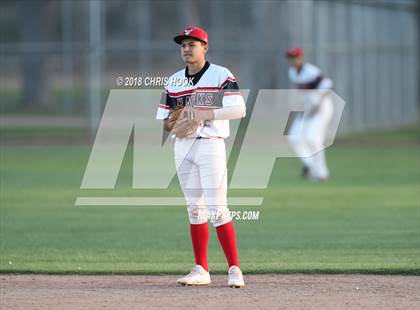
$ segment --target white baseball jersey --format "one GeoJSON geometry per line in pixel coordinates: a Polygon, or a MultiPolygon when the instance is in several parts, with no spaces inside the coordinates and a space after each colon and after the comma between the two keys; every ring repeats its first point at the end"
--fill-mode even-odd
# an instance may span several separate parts
{"type": "Polygon", "coordinates": [[[331,89],[333,85],[332,81],[330,79],[323,76],[321,70],[317,67],[309,63],[304,63],[302,67],[299,71],[294,67],[290,67],[288,72],[290,80],[295,84],[296,88],[301,89],[331,89]]]}
{"type": "MultiPolygon", "coordinates": [[[[227,68],[206,62],[205,66],[197,73],[189,76],[187,68],[179,71],[172,75],[169,79],[168,85],[165,87],[163,96],[157,112],[156,119],[163,120],[167,118],[173,110],[177,107],[191,106],[198,109],[216,109],[224,107],[240,105],[241,106],[246,106],[240,92],[235,78],[227,68]],[[193,83],[186,85],[176,82],[184,79],[192,78],[193,83]]],[[[203,122],[190,137],[216,137],[227,138],[230,133],[228,120],[213,120],[203,122]]]]}

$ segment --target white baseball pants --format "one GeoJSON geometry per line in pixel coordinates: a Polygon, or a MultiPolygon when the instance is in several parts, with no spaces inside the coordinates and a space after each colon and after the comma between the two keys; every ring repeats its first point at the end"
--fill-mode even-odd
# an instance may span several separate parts
{"type": "Polygon", "coordinates": [[[325,96],[320,104],[319,109],[313,116],[305,119],[301,116],[294,120],[289,131],[288,136],[289,141],[293,149],[303,162],[309,169],[311,176],[318,179],[324,179],[329,177],[329,171],[327,167],[324,148],[324,143],[327,133],[328,126],[333,115],[333,104],[331,99],[329,96],[325,96]]]}
{"type": "Polygon", "coordinates": [[[187,205],[190,224],[201,224],[205,222],[209,219],[214,227],[228,223],[232,220],[227,205],[227,178],[226,153],[224,139],[218,138],[202,139],[184,138],[182,139],[176,138],[175,145],[175,161],[178,177],[187,205]]]}

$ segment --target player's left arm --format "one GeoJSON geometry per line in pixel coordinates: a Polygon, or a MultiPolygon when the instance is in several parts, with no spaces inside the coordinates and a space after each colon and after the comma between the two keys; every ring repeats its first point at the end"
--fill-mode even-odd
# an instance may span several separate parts
{"type": "Polygon", "coordinates": [[[238,119],[242,118],[246,116],[246,107],[237,82],[235,77],[233,75],[229,70],[225,69],[223,73],[222,80],[220,87],[221,92],[222,96],[222,107],[218,109],[208,110],[197,110],[197,118],[200,120],[229,120],[238,119]]]}
{"type": "Polygon", "coordinates": [[[316,114],[319,110],[322,103],[324,99],[329,93],[333,86],[333,84],[332,80],[326,77],[322,77],[322,79],[319,83],[318,86],[315,91],[311,92],[307,97],[309,107],[310,107],[308,115],[308,117],[310,117],[316,114]]]}

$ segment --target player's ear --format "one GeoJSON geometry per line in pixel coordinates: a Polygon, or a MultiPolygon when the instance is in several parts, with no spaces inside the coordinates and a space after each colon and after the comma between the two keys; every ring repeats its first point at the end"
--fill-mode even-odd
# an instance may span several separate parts
{"type": "Polygon", "coordinates": [[[206,54],[208,50],[208,45],[204,43],[202,43],[204,46],[204,53],[206,54]]]}

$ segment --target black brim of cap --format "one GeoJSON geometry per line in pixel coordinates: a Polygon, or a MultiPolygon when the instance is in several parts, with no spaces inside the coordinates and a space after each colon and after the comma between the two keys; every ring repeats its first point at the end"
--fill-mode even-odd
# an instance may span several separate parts
{"type": "Polygon", "coordinates": [[[206,42],[196,37],[187,35],[179,35],[175,37],[174,36],[174,40],[177,44],[181,44],[184,39],[194,39],[196,40],[204,43],[207,44],[206,42]]]}

